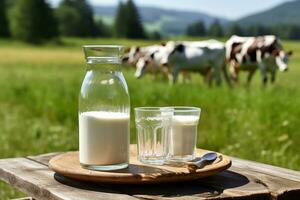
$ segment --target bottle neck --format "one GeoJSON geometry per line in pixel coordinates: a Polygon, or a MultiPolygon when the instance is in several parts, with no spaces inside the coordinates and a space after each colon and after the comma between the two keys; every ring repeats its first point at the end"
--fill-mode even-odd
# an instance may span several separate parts
{"type": "Polygon", "coordinates": [[[120,63],[121,65],[119,58],[115,57],[100,57],[102,58],[97,57],[97,58],[92,57],[88,57],[87,60],[87,66],[88,70],[94,70],[106,72],[114,72],[119,71],[121,70],[120,63]]]}

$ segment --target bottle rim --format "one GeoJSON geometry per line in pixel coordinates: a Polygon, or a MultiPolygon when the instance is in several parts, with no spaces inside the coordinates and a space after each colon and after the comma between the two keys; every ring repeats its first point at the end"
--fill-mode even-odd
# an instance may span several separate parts
{"type": "Polygon", "coordinates": [[[119,49],[119,50],[123,48],[123,46],[121,45],[84,45],[81,47],[86,48],[114,48],[119,49]]]}
{"type": "Polygon", "coordinates": [[[121,59],[123,52],[122,53],[123,46],[119,45],[84,45],[82,46],[84,51],[86,61],[89,63],[108,63],[117,64],[121,63],[121,59]]]}
{"type": "Polygon", "coordinates": [[[137,111],[151,112],[156,111],[170,111],[170,110],[174,112],[201,112],[201,108],[197,107],[187,106],[162,106],[164,107],[156,106],[151,106],[147,107],[135,107],[134,110],[137,111]]]}

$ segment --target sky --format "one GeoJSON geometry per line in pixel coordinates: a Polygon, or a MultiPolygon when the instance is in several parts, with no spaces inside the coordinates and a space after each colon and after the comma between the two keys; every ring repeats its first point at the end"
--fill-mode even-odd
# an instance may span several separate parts
{"type": "MultiPolygon", "coordinates": [[[[284,2],[290,1],[292,0],[133,0],[139,6],[152,6],[164,8],[168,9],[172,9],[190,11],[203,12],[207,14],[210,14],[215,16],[224,17],[228,19],[233,20],[261,11],[268,9],[284,2]]],[[[88,0],[93,5],[117,5],[120,0],[88,0]]],[[[60,0],[49,0],[53,5],[57,5],[60,0]]]]}

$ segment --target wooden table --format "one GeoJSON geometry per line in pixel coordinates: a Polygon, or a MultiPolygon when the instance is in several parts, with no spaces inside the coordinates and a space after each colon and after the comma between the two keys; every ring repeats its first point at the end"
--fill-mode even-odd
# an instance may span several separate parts
{"type": "Polygon", "coordinates": [[[0,179],[23,191],[35,199],[48,200],[108,200],[112,199],[129,200],[146,199],[165,200],[169,199],[182,200],[190,200],[194,199],[198,200],[211,199],[238,199],[261,200],[280,200],[291,199],[300,200],[300,172],[255,162],[232,158],[232,166],[227,170],[216,175],[195,181],[177,184],[153,185],[123,185],[91,184],[83,183],[65,178],[48,169],[48,160],[60,153],[52,153],[42,155],[19,158],[0,159],[0,179]]]}

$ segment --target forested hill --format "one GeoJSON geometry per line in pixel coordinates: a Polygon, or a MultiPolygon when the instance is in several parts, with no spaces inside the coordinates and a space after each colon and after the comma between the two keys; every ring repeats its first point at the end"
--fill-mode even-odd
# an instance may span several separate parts
{"type": "MultiPolygon", "coordinates": [[[[202,20],[206,25],[210,25],[212,23],[217,19],[223,24],[229,22],[225,19],[216,17],[210,15],[198,12],[182,11],[165,9],[153,7],[138,7],[143,22],[147,29],[151,31],[154,30],[159,30],[163,33],[172,34],[183,34],[185,31],[187,26],[192,23],[196,21],[202,20]]],[[[116,7],[112,6],[95,6],[94,9],[95,15],[102,18],[107,24],[112,24],[116,11],[116,7]]]]}
{"type": "Polygon", "coordinates": [[[292,1],[284,3],[283,3],[275,7],[265,11],[257,13],[258,14],[251,15],[238,20],[237,23],[244,26],[258,24],[269,26],[277,25],[282,24],[296,25],[300,25],[300,0],[294,0],[296,1],[292,1]]]}

